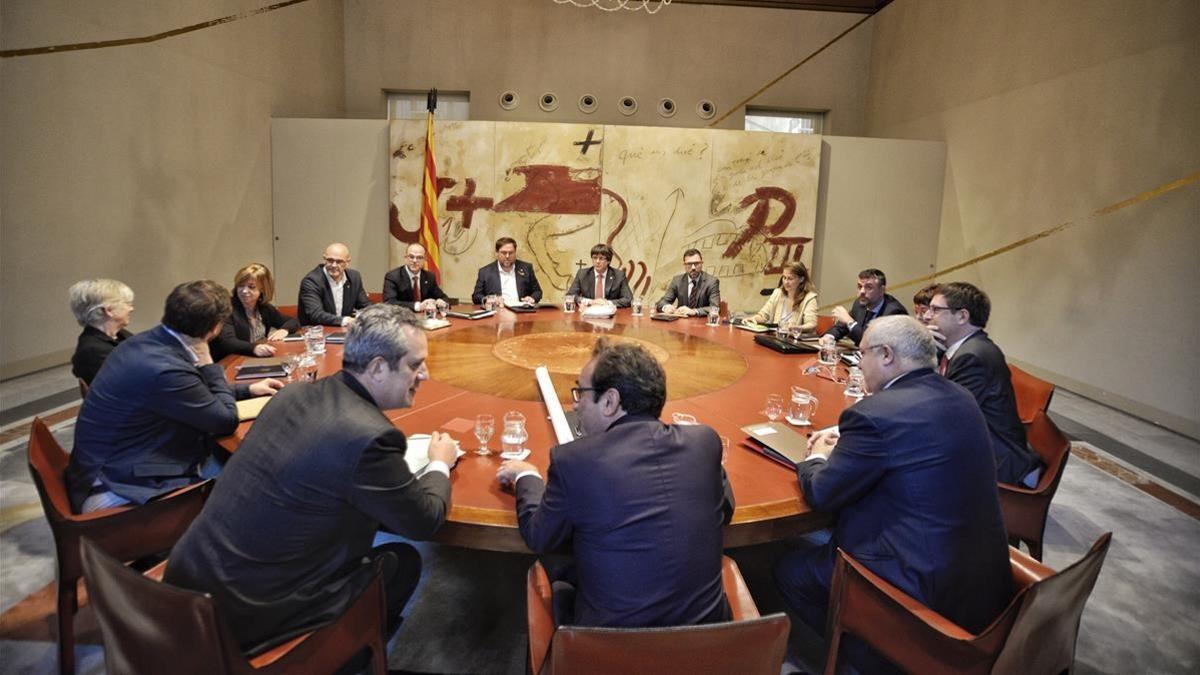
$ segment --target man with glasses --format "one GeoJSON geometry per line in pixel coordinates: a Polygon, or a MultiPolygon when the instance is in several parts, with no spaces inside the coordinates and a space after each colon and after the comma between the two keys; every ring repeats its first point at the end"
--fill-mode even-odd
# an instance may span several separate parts
{"type": "MultiPolygon", "coordinates": [[[[788,604],[814,631],[821,633],[825,627],[835,554],[839,547],[877,574],[970,632],[980,632],[1001,612],[1013,595],[1006,534],[1001,516],[986,423],[970,394],[935,373],[935,344],[927,329],[911,317],[893,316],[874,320],[863,339],[861,366],[871,395],[841,412],[836,432],[819,432],[809,439],[809,456],[797,468],[800,487],[808,504],[815,510],[837,516],[830,540],[786,553],[775,565],[775,581],[788,604]]],[[[864,673],[896,672],[889,662],[851,635],[842,643],[850,660],[864,673]]]]}
{"type": "Polygon", "coordinates": [[[907,311],[897,299],[886,292],[886,275],[879,269],[869,268],[859,272],[857,284],[857,300],[848,312],[843,306],[834,307],[833,312],[836,323],[825,331],[824,335],[829,335],[836,339],[849,338],[857,345],[861,340],[867,326],[877,317],[896,315],[906,315],[907,311]]]}
{"type": "Polygon", "coordinates": [[[720,312],[720,283],[718,278],[703,271],[703,259],[700,251],[692,247],[683,254],[683,263],[684,273],[673,278],[669,284],[665,293],[656,304],[658,311],[667,314],[676,314],[682,316],[706,316],[711,312],[720,312]]]}
{"type": "Polygon", "coordinates": [[[302,325],[324,325],[348,327],[354,323],[354,312],[371,304],[366,292],[359,272],[348,267],[351,261],[349,248],[344,243],[332,243],[325,249],[322,262],[302,279],[299,290],[298,319],[302,325]]]}
{"type": "Polygon", "coordinates": [[[690,625],[730,620],[730,610],[721,583],[722,527],[732,516],[733,498],[721,464],[722,445],[716,433],[705,425],[666,425],[659,418],[667,396],[664,369],[646,349],[631,343],[611,343],[601,338],[571,393],[584,437],[551,449],[547,478],[528,462],[507,460],[496,473],[501,486],[515,490],[519,528],[526,545],[540,554],[571,544],[574,565],[562,570],[548,569],[554,585],[553,605],[556,624],[621,627],[690,625]]]}
{"type": "Polygon", "coordinates": [[[475,286],[472,295],[472,303],[483,306],[486,296],[501,296],[506,305],[526,304],[532,306],[542,299],[542,291],[531,263],[516,259],[517,243],[512,237],[501,237],[495,242],[496,263],[486,265],[479,269],[475,286]]]}
{"type": "Polygon", "coordinates": [[[383,301],[392,304],[399,304],[419,312],[432,306],[443,310],[448,306],[449,298],[440,288],[433,276],[423,270],[426,257],[426,250],[420,243],[413,243],[407,249],[404,266],[393,269],[385,275],[383,287],[383,301]]]}
{"type": "Polygon", "coordinates": [[[1028,447],[1025,429],[1019,418],[1009,369],[1003,353],[984,330],[990,315],[990,301],[986,293],[969,283],[954,282],[940,285],[929,305],[927,315],[929,328],[944,337],[945,352],[940,360],[938,369],[946,378],[963,386],[973,395],[987,423],[999,481],[1026,487],[1036,487],[1042,467],[1039,457],[1028,447]]]}

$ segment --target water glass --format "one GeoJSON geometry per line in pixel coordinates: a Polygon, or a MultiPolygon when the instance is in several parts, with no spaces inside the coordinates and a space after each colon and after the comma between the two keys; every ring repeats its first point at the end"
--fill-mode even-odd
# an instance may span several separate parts
{"type": "Polygon", "coordinates": [[[632,302],[632,315],[638,317],[643,316],[643,308],[644,300],[642,296],[637,296],[632,302]]]}
{"type": "Polygon", "coordinates": [[[299,361],[294,371],[296,380],[302,382],[310,382],[315,381],[318,369],[316,357],[313,353],[306,353],[299,361]]]}
{"type": "Polygon", "coordinates": [[[281,365],[285,373],[286,380],[290,382],[294,380],[294,374],[302,357],[298,354],[287,354],[281,358],[281,365]]]}
{"type": "Polygon", "coordinates": [[[852,366],[849,371],[844,394],[851,397],[862,398],[865,394],[865,378],[861,369],[856,366],[852,366]]]}
{"type": "Polygon", "coordinates": [[[719,326],[721,320],[719,307],[711,307],[707,315],[706,322],[709,327],[714,327],[719,326]]]}
{"type": "Polygon", "coordinates": [[[575,313],[575,301],[576,299],[574,295],[565,295],[563,301],[563,308],[564,312],[569,313],[575,313]]]}
{"type": "Polygon", "coordinates": [[[490,414],[481,414],[476,416],[474,430],[474,434],[481,446],[475,451],[477,455],[485,456],[493,454],[488,447],[488,443],[494,432],[494,417],[490,414]]]}
{"type": "Polygon", "coordinates": [[[497,309],[498,302],[499,296],[493,295],[487,295],[484,300],[484,309],[488,311],[497,309]]]}
{"type": "Polygon", "coordinates": [[[428,304],[425,308],[425,317],[427,321],[431,321],[437,319],[437,309],[435,304],[428,304]]]}
{"type": "Polygon", "coordinates": [[[826,336],[821,339],[819,355],[819,362],[823,365],[832,367],[836,366],[839,359],[839,351],[836,343],[831,336],[826,336]]]}
{"type": "Polygon", "coordinates": [[[766,404],[764,412],[769,421],[774,422],[780,418],[784,410],[784,405],[783,396],[776,394],[771,394],[766,397],[766,404]]]}
{"type": "Polygon", "coordinates": [[[525,415],[515,411],[510,411],[503,416],[504,426],[501,438],[502,452],[509,453],[517,453],[521,451],[528,437],[525,425],[525,415]]]}
{"type": "Polygon", "coordinates": [[[787,421],[793,425],[804,426],[811,424],[811,416],[817,410],[819,403],[818,399],[807,390],[798,386],[791,386],[791,401],[787,421]]]}
{"type": "Polygon", "coordinates": [[[305,333],[305,345],[307,354],[316,356],[316,355],[324,355],[326,342],[325,338],[323,326],[310,326],[305,333]]]}
{"type": "Polygon", "coordinates": [[[790,329],[790,336],[793,341],[798,342],[800,341],[803,335],[803,331],[802,327],[798,326],[792,326],[790,329]]]}

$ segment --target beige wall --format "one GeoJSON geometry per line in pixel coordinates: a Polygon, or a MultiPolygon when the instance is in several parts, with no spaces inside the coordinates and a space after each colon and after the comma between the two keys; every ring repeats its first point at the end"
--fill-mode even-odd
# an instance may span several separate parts
{"type": "Polygon", "coordinates": [[[905,0],[891,4],[876,16],[866,115],[867,133],[872,136],[945,140],[948,152],[938,251],[938,267],[945,267],[1063,222],[1075,222],[1071,229],[950,275],[982,286],[993,298],[993,317],[989,330],[1013,360],[1029,364],[1060,384],[1200,438],[1200,274],[1200,182],[1102,217],[1089,217],[1097,210],[1200,170],[1200,4],[1192,0],[1131,2],[1127,0],[1007,0],[951,4],[940,0],[905,0]]]}
{"type": "MultiPolygon", "coordinates": [[[[696,127],[708,124],[693,113],[701,98],[713,100],[719,116],[861,18],[852,14],[675,4],[652,16],[639,12],[607,12],[555,4],[548,0],[346,0],[346,105],[349,116],[384,117],[384,90],[469,90],[472,120],[571,122],[696,127]],[[521,107],[509,113],[498,107],[499,95],[510,88],[520,95],[521,107]],[[554,113],[544,113],[536,105],[542,92],[556,92],[561,104],[554,113]],[[599,109],[588,116],[579,111],[577,101],[585,92],[598,96],[599,109]],[[639,103],[638,113],[627,117],[616,111],[617,100],[632,95],[639,103]],[[656,111],[659,99],[673,98],[679,113],[664,120],[656,111]]],[[[871,29],[869,21],[762,96],[751,105],[831,110],[824,134],[861,135],[871,29]]],[[[742,129],[740,110],[720,127],[742,129]]]]}
{"type": "MultiPolygon", "coordinates": [[[[342,110],[342,2],[318,0],[151,44],[3,59],[0,63],[0,228],[0,375],[9,376],[66,361],[78,330],[66,306],[66,289],[73,281],[90,276],[112,276],[131,284],[137,295],[133,329],[151,327],[160,316],[163,298],[180,281],[208,276],[228,285],[236,268],[252,259],[270,262],[272,254],[269,129],[272,115],[340,115],[342,110]]],[[[0,5],[0,46],[9,49],[147,35],[260,7],[258,0],[171,2],[60,0],[5,0],[0,5]]]]}

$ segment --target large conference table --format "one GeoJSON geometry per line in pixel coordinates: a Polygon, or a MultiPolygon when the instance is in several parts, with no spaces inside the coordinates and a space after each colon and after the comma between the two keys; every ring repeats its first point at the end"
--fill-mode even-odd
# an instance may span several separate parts
{"type": "MultiPolygon", "coordinates": [[[[452,508],[436,539],[442,543],[484,550],[528,552],[517,529],[513,494],[501,490],[497,482],[500,419],[510,409],[523,413],[527,419],[529,460],[545,472],[555,437],[533,370],[545,364],[565,409],[570,410],[570,392],[598,337],[638,342],[660,358],[666,372],[668,399],[661,418],[670,423],[673,413],[688,413],[731,440],[726,469],[735,495],[736,510],[724,533],[725,547],[738,547],[776,540],[827,526],[829,517],[808,508],[793,471],[742,447],[743,426],[767,420],[762,412],[767,394],[781,394],[787,403],[792,385],[801,385],[820,399],[811,429],[836,424],[838,415],[853,399],[844,398],[843,386],[803,371],[817,359],[815,354],[783,355],[756,344],[752,333],[726,325],[709,327],[701,317],[667,322],[632,316],[629,309],[619,309],[613,319],[585,320],[579,315],[546,308],[535,313],[517,314],[507,311],[479,320],[453,319],[450,327],[428,332],[430,378],[418,388],[413,407],[384,412],[406,434],[446,431],[467,451],[451,472],[452,508]],[[497,435],[490,442],[491,456],[476,455],[472,421],[478,413],[492,413],[497,421],[497,435]]],[[[334,373],[341,367],[341,346],[330,344],[318,364],[318,378],[334,373]]],[[[221,445],[234,452],[253,422],[245,422],[221,445]]],[[[231,381],[236,368],[246,358],[234,356],[222,362],[231,381]]],[[[280,342],[280,355],[305,350],[302,342],[280,342]]]]}

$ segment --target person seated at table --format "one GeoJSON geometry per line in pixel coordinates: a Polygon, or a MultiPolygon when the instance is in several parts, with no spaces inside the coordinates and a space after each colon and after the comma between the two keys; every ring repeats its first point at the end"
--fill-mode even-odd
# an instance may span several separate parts
{"type": "Polygon", "coordinates": [[[70,308],[76,320],[83,329],[78,338],[76,348],[71,360],[73,375],[90,385],[108,356],[121,342],[133,335],[127,329],[133,309],[134,294],[131,288],[118,280],[100,278],[83,280],[72,285],[68,292],[70,308]]]}
{"type": "Polygon", "coordinates": [[[500,296],[507,305],[525,304],[534,305],[542,299],[542,291],[532,265],[516,258],[517,243],[512,237],[499,237],[495,243],[497,264],[488,264],[478,270],[476,283],[472,295],[472,302],[476,305],[483,305],[487,296],[500,296]]]}
{"type": "Polygon", "coordinates": [[[364,309],[347,332],[341,372],[314,382],[288,386],[262,411],[225,468],[203,510],[171,551],[164,582],[210,594],[244,650],[258,651],[333,621],[349,607],[373,576],[373,560],[383,558],[383,582],[389,635],[399,623],[401,611],[415,588],[421,572],[421,557],[408,542],[371,546],[379,527],[415,539],[430,539],[444,523],[451,504],[450,467],[456,462],[456,447],[449,435],[434,431],[428,446],[429,462],[420,478],[413,477],[405,458],[407,439],[382,411],[410,407],[419,386],[428,378],[426,337],[416,316],[400,306],[381,304],[364,309]]]}
{"type": "Polygon", "coordinates": [[[984,330],[990,316],[990,298],[981,290],[967,282],[953,282],[939,286],[928,308],[929,328],[944,340],[945,353],[940,357],[939,370],[947,379],[964,387],[973,395],[986,421],[994,455],[997,477],[1000,482],[1032,488],[1036,486],[1040,478],[1042,464],[1037,454],[1028,447],[1026,432],[1018,413],[1009,369],[1003,353],[984,330]]]}
{"type": "Polygon", "coordinates": [[[834,307],[833,312],[836,323],[825,331],[824,335],[832,336],[835,340],[848,338],[858,345],[866,328],[872,320],[881,316],[906,315],[907,311],[898,300],[886,292],[886,275],[879,269],[869,268],[859,272],[857,286],[858,299],[848,312],[843,306],[834,307]]]}
{"type": "Polygon", "coordinates": [[[803,333],[814,334],[817,324],[817,293],[805,265],[801,261],[785,264],[778,286],[772,293],[759,311],[747,319],[752,323],[771,323],[787,329],[799,327],[803,333]]]}
{"type": "Polygon", "coordinates": [[[515,490],[519,529],[526,546],[540,554],[570,544],[573,557],[572,568],[551,573],[554,586],[553,605],[557,624],[624,627],[689,625],[730,620],[730,610],[721,582],[722,526],[729,522],[735,503],[721,464],[721,442],[715,431],[704,425],[665,425],[659,419],[666,397],[666,375],[657,360],[640,345],[599,340],[572,393],[583,437],[551,449],[546,480],[532,463],[506,460],[496,474],[501,485],[515,490]]]}
{"type": "Polygon", "coordinates": [[[621,307],[630,307],[633,295],[623,271],[611,267],[611,261],[614,256],[613,248],[601,243],[593,246],[590,252],[592,267],[579,270],[575,276],[566,293],[579,299],[581,305],[606,303],[621,307]]]}
{"type": "Polygon", "coordinates": [[[333,243],[326,248],[323,255],[323,263],[318,265],[303,278],[300,284],[298,303],[298,320],[303,325],[322,325],[347,327],[354,322],[354,312],[371,304],[359,272],[348,267],[351,260],[349,248],[343,243],[333,243]]]}
{"type": "Polygon", "coordinates": [[[220,333],[211,346],[213,359],[218,361],[230,354],[264,357],[274,356],[277,347],[268,343],[282,341],[290,332],[300,329],[300,322],[283,314],[271,303],[275,288],[272,274],[266,266],[259,263],[250,263],[235,274],[231,313],[225,322],[220,333]]]}
{"type": "MultiPolygon", "coordinates": [[[[1012,576],[985,420],[968,392],[936,374],[934,341],[927,330],[912,317],[894,316],[873,320],[862,342],[862,368],[870,395],[842,412],[835,431],[822,431],[810,437],[808,457],[797,466],[798,483],[811,508],[836,517],[830,540],[786,553],[775,565],[775,580],[789,607],[818,634],[825,628],[835,555],[839,547],[889,582],[973,634],[981,631],[1001,612],[1013,595],[1012,576]]],[[[859,640],[843,641],[850,659],[864,673],[890,672],[891,665],[859,640]]]]}
{"type": "Polygon", "coordinates": [[[232,434],[239,422],[234,398],[272,394],[284,384],[273,378],[231,389],[222,367],[213,362],[208,342],[216,337],[231,309],[229,292],[213,281],[202,280],[180,284],[167,297],[161,324],[122,342],[109,356],[82,405],[76,422],[74,444],[65,477],[73,510],[81,513],[129,503],[140,504],[214,474],[219,468],[211,462],[212,438],[232,434]]]}
{"type": "Polygon", "coordinates": [[[667,314],[676,314],[682,316],[706,316],[711,312],[720,312],[720,279],[703,271],[703,259],[700,251],[692,247],[683,253],[683,273],[673,278],[669,284],[666,291],[656,304],[657,311],[667,314]]]}
{"type": "Polygon", "coordinates": [[[438,285],[437,280],[423,269],[426,258],[426,250],[420,243],[412,243],[407,249],[404,266],[398,267],[386,273],[383,286],[383,301],[392,304],[399,304],[419,312],[432,306],[443,310],[448,307],[449,298],[438,285]]]}

